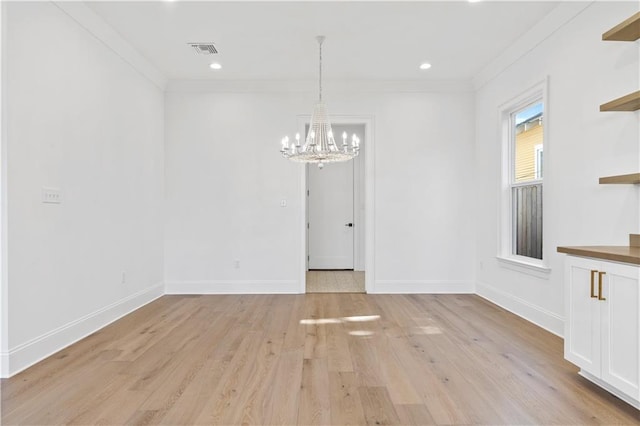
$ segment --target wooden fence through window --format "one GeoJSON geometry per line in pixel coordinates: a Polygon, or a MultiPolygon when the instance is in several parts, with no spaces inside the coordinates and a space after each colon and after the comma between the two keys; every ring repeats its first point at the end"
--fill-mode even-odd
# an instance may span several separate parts
{"type": "Polygon", "coordinates": [[[513,189],[513,198],[515,210],[515,254],[538,259],[542,259],[542,245],[543,214],[542,183],[515,187],[513,189]]]}

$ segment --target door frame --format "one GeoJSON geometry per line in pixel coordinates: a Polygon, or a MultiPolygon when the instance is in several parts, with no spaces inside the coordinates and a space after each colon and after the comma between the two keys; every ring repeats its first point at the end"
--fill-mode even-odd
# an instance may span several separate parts
{"type": "MultiPolygon", "coordinates": [[[[364,210],[360,210],[364,196],[365,187],[364,176],[364,166],[366,151],[363,144],[362,154],[355,158],[349,162],[343,163],[351,167],[353,183],[352,185],[351,210],[351,221],[357,225],[351,229],[352,243],[352,259],[353,271],[364,271],[365,267],[363,255],[366,253],[364,245],[364,226],[366,222],[364,219],[365,214],[364,210]]],[[[366,133],[364,124],[352,124],[332,123],[334,133],[339,135],[343,130],[336,130],[336,127],[345,126],[350,126],[362,131],[362,138],[366,133]]],[[[311,245],[310,230],[307,226],[306,233],[307,242],[306,249],[306,270],[309,271],[311,245]]],[[[306,185],[306,192],[311,189],[310,173],[312,169],[318,167],[312,163],[305,163],[306,185]]],[[[309,206],[310,198],[308,191],[305,197],[306,209],[306,223],[310,224],[310,211],[309,206]]]]}
{"type": "MultiPolygon", "coordinates": [[[[365,292],[370,293],[374,292],[375,282],[374,248],[375,222],[374,209],[375,205],[374,176],[375,158],[374,117],[370,115],[337,115],[331,117],[332,124],[347,125],[364,125],[365,134],[363,142],[364,148],[364,181],[365,209],[364,213],[365,221],[364,243],[365,253],[365,292]]],[[[300,236],[299,280],[300,284],[299,293],[306,293],[307,251],[308,244],[307,237],[307,173],[307,167],[303,166],[300,169],[300,194],[301,204],[300,236]]],[[[311,122],[311,115],[298,115],[298,130],[301,135],[305,135],[305,126],[311,122]]]]}
{"type": "Polygon", "coordinates": [[[9,293],[8,284],[8,274],[7,241],[8,237],[7,206],[7,145],[8,141],[7,134],[7,63],[6,59],[7,51],[6,47],[7,39],[7,19],[6,2],[0,2],[0,378],[6,378],[10,377],[9,350],[8,297],[9,293]]]}

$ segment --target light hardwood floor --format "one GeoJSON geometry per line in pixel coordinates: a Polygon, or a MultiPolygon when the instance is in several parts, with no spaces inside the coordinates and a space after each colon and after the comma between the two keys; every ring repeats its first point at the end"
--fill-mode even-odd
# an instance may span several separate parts
{"type": "Polygon", "coordinates": [[[2,424],[381,424],[639,424],[640,412],[577,375],[577,369],[562,358],[562,340],[474,295],[407,295],[311,294],[299,295],[199,296],[165,296],[8,380],[2,380],[2,424]]]}
{"type": "Polygon", "coordinates": [[[365,293],[365,272],[361,271],[321,270],[306,271],[306,293],[365,293]]]}

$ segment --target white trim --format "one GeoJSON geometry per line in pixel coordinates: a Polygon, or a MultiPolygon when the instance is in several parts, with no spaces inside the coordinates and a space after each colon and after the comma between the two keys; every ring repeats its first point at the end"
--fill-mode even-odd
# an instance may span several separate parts
{"type": "MultiPolygon", "coordinates": [[[[301,247],[300,253],[301,253],[302,264],[300,268],[299,277],[299,287],[298,292],[302,294],[306,293],[306,273],[308,269],[309,258],[308,257],[309,250],[308,237],[309,231],[307,227],[307,224],[309,220],[307,211],[308,207],[308,198],[307,194],[308,182],[308,169],[305,163],[301,163],[300,167],[302,171],[302,176],[300,184],[300,193],[302,197],[301,209],[302,209],[300,213],[302,222],[301,225],[302,230],[301,247]]],[[[305,139],[306,131],[306,125],[311,123],[311,115],[299,115],[297,118],[297,127],[302,139],[305,139]]]]}
{"type": "Polygon", "coordinates": [[[365,224],[365,291],[369,293],[375,292],[375,213],[376,209],[375,202],[375,120],[373,116],[365,118],[365,143],[368,145],[364,147],[365,159],[365,212],[364,216],[365,224]]]}
{"type": "MultiPolygon", "coordinates": [[[[533,179],[535,180],[531,180],[519,182],[514,182],[510,184],[510,188],[515,188],[528,186],[540,184],[543,184],[544,181],[541,179],[533,179]]],[[[515,159],[512,160],[515,161],[515,159]]]]}
{"type": "Polygon", "coordinates": [[[163,284],[160,283],[138,292],[46,333],[19,345],[1,354],[3,370],[0,375],[4,378],[10,377],[97,331],[128,314],[155,300],[163,295],[163,284]]]}
{"type": "Polygon", "coordinates": [[[476,282],[476,294],[528,321],[560,337],[563,337],[564,327],[564,317],[540,307],[506,292],[482,282],[476,282]]]}
{"type": "MultiPolygon", "coordinates": [[[[311,93],[317,97],[317,80],[230,80],[168,80],[165,92],[190,93],[296,93],[311,93]]],[[[351,93],[471,93],[475,90],[470,80],[336,80],[323,81],[323,90],[328,92],[351,93]]]]}
{"type": "Polygon", "coordinates": [[[85,4],[81,1],[64,1],[52,0],[53,4],[110,49],[124,61],[134,68],[138,72],[154,84],[163,92],[168,82],[167,77],[142,55],[128,42],[98,15],[85,4]]]}
{"type": "MultiPolygon", "coordinates": [[[[331,123],[338,124],[365,125],[365,132],[363,144],[364,148],[365,185],[365,211],[364,215],[365,227],[365,292],[370,293],[374,292],[375,284],[375,267],[374,263],[375,257],[375,180],[375,152],[374,117],[370,115],[331,115],[331,123]]],[[[305,201],[301,203],[301,230],[302,240],[300,250],[301,256],[299,293],[305,293],[306,289],[307,251],[307,204],[306,199],[307,177],[306,168],[302,164],[300,177],[301,181],[301,195],[305,201]]],[[[311,117],[307,115],[299,115],[298,120],[298,127],[300,134],[304,136],[305,125],[310,121],[311,117]]]]}
{"type": "Polygon", "coordinates": [[[577,373],[581,376],[599,386],[608,392],[614,395],[625,402],[640,410],[640,401],[634,399],[630,396],[612,386],[606,382],[600,379],[586,371],[582,369],[577,373]]]}
{"type": "Polygon", "coordinates": [[[7,202],[7,177],[8,173],[7,150],[7,69],[7,62],[4,58],[7,50],[6,45],[7,40],[6,33],[7,23],[6,12],[6,2],[0,2],[0,377],[4,377],[4,371],[8,369],[8,359],[1,355],[9,351],[8,334],[8,308],[8,256],[7,243],[8,239],[7,202]]]}
{"type": "Polygon", "coordinates": [[[375,291],[370,292],[377,294],[474,294],[474,281],[446,280],[379,280],[375,282],[375,291]]]}
{"type": "Polygon", "coordinates": [[[512,256],[496,256],[496,259],[505,267],[512,270],[544,279],[549,279],[550,277],[551,268],[547,267],[541,261],[537,261],[537,259],[528,258],[524,256],[519,256],[516,255],[512,256]]]}
{"type": "Polygon", "coordinates": [[[294,280],[195,280],[193,281],[167,281],[165,284],[164,294],[171,295],[216,294],[299,294],[300,285],[298,281],[294,280]]]}
{"type": "Polygon", "coordinates": [[[594,2],[574,2],[570,1],[561,3],[533,27],[520,37],[506,49],[496,58],[488,64],[472,78],[474,89],[478,90],[491,81],[551,36],[557,31],[572,20],[590,6],[594,2]]]}
{"type": "MultiPolygon", "coordinates": [[[[360,150],[360,155],[354,159],[354,189],[353,218],[355,223],[354,234],[354,271],[366,271],[365,264],[365,242],[366,222],[365,207],[363,203],[366,199],[365,195],[366,185],[365,167],[366,147],[363,143],[360,150]]],[[[358,125],[361,126],[365,136],[366,134],[366,126],[358,125]]]]}
{"type": "MultiPolygon", "coordinates": [[[[353,205],[352,218],[354,223],[353,232],[353,271],[365,271],[365,249],[366,213],[360,209],[363,199],[365,199],[366,181],[365,170],[366,144],[362,143],[360,149],[360,154],[353,159],[353,205]]],[[[306,207],[305,212],[306,242],[305,247],[307,257],[306,270],[309,270],[309,229],[306,224],[309,224],[309,196],[307,192],[309,183],[309,167],[316,165],[306,164],[305,167],[306,178],[304,194],[306,207]]],[[[352,126],[362,130],[363,138],[364,142],[366,139],[366,125],[362,123],[354,123],[350,122],[346,123],[339,122],[332,119],[332,125],[337,126],[352,126]]],[[[300,124],[300,135],[306,134],[307,128],[306,128],[310,121],[310,116],[305,116],[304,124],[300,124]]],[[[317,262],[314,266],[315,269],[332,269],[331,265],[323,266],[317,262]]],[[[334,134],[340,134],[334,127],[334,134]]],[[[321,259],[315,259],[321,263],[321,259]]],[[[326,261],[330,264],[332,260],[326,261]]]]}

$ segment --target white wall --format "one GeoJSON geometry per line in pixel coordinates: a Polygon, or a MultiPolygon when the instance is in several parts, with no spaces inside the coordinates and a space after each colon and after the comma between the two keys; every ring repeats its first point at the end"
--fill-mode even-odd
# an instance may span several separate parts
{"type": "Polygon", "coordinates": [[[476,211],[478,218],[476,240],[478,293],[560,335],[563,330],[563,256],[555,251],[558,245],[628,245],[628,233],[637,233],[640,229],[640,191],[636,185],[598,185],[598,177],[637,172],[640,168],[640,154],[638,113],[600,113],[598,105],[639,89],[638,42],[601,42],[601,34],[637,11],[637,3],[602,2],[593,4],[478,90],[476,97],[476,186],[478,207],[476,211]],[[500,176],[501,164],[498,110],[499,106],[549,76],[549,97],[545,112],[548,139],[545,143],[544,212],[544,256],[552,272],[545,277],[527,270],[507,267],[497,261],[500,176]]]}
{"type": "MultiPolygon", "coordinates": [[[[165,275],[168,292],[299,292],[303,210],[301,166],[284,159],[279,154],[279,141],[283,135],[296,133],[296,116],[309,114],[316,94],[289,90],[250,90],[231,85],[212,90],[203,85],[173,83],[169,88],[166,98],[166,180],[165,275]],[[279,207],[280,199],[288,199],[287,208],[279,207]],[[234,268],[234,259],[240,260],[240,268],[234,268]]],[[[375,292],[473,291],[473,216],[469,213],[472,208],[474,96],[470,93],[401,92],[339,92],[327,90],[326,99],[331,115],[373,116],[374,120],[375,154],[375,292]]]]}
{"type": "Polygon", "coordinates": [[[3,375],[12,374],[162,294],[163,101],[163,92],[51,2],[6,3],[7,41],[3,55],[7,65],[5,96],[6,120],[8,239],[8,279],[5,283],[10,298],[8,318],[8,353],[4,353],[3,375]],[[63,204],[42,204],[40,189],[44,186],[61,188],[63,195],[63,204]]]}

